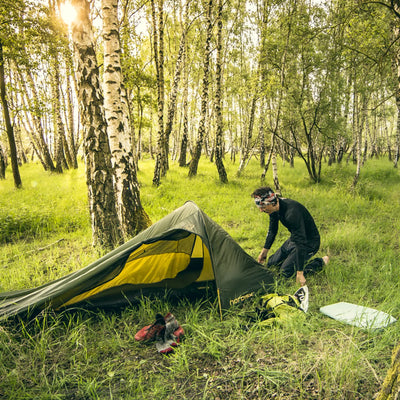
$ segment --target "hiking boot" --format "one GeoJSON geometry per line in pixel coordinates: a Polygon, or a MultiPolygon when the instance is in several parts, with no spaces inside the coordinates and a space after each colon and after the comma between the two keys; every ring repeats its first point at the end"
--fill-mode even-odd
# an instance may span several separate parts
{"type": "Polygon", "coordinates": [[[164,318],[161,314],[157,314],[156,319],[154,323],[150,325],[148,325],[139,330],[135,335],[135,340],[139,341],[152,340],[161,335],[165,327],[166,324],[164,318]]]}
{"type": "Polygon", "coordinates": [[[300,309],[304,311],[305,312],[307,312],[309,303],[309,294],[308,287],[305,285],[298,289],[294,295],[299,301],[300,303],[300,309]]]}
{"type": "Polygon", "coordinates": [[[173,314],[169,313],[165,315],[164,319],[165,323],[164,340],[172,339],[173,337],[173,332],[177,330],[179,326],[178,322],[174,316],[173,314]]]}
{"type": "Polygon", "coordinates": [[[181,338],[184,334],[184,330],[180,325],[174,332],[171,337],[171,339],[164,339],[163,341],[162,337],[158,337],[156,344],[157,351],[162,354],[168,354],[174,351],[174,348],[177,347],[180,342],[181,338]]]}
{"type": "Polygon", "coordinates": [[[176,347],[180,340],[180,337],[184,334],[184,330],[183,329],[179,324],[174,315],[170,313],[168,313],[164,318],[165,322],[164,341],[171,340],[172,340],[172,346],[176,347]]]}
{"type": "Polygon", "coordinates": [[[156,348],[159,353],[164,354],[169,354],[173,352],[174,351],[174,347],[176,347],[176,343],[175,343],[171,340],[167,340],[169,341],[157,341],[156,344],[156,348]]]}
{"type": "Polygon", "coordinates": [[[177,339],[178,344],[180,340],[180,339],[184,334],[184,329],[180,326],[179,325],[178,329],[175,330],[173,334],[177,339]]]}

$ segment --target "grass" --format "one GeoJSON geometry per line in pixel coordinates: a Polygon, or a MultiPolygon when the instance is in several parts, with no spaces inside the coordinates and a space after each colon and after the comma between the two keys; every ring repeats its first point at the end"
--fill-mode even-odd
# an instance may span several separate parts
{"type": "MultiPolygon", "coordinates": [[[[310,209],[320,229],[322,238],[321,254],[329,253],[332,260],[322,273],[307,280],[310,291],[310,309],[305,320],[296,320],[271,327],[252,325],[246,330],[243,309],[233,307],[221,323],[214,298],[193,302],[184,299],[177,305],[162,298],[152,301],[143,299],[140,307],[127,308],[119,312],[79,312],[48,315],[41,319],[14,324],[3,322],[0,326],[0,398],[15,399],[333,399],[371,399],[379,389],[390,363],[391,351],[400,338],[397,323],[379,331],[366,331],[342,324],[323,316],[318,310],[321,306],[343,300],[377,308],[399,318],[400,310],[398,269],[399,246],[398,218],[400,207],[398,199],[399,173],[386,159],[367,161],[355,191],[350,189],[356,166],[348,164],[323,167],[323,180],[317,184],[311,183],[301,162],[297,159],[295,168],[279,163],[279,178],[284,196],[299,200],[310,209]],[[161,357],[153,344],[135,343],[134,336],[139,328],[153,321],[155,313],[172,311],[186,331],[185,339],[171,356],[161,357]]],[[[40,165],[30,164],[20,168],[24,189],[14,190],[11,172],[7,170],[7,179],[0,182],[0,290],[5,291],[38,286],[81,268],[100,256],[92,246],[83,166],[60,175],[45,173],[40,165]]],[[[153,161],[148,159],[140,163],[139,176],[142,202],[153,223],[189,200],[193,200],[218,223],[253,257],[257,256],[263,244],[268,225],[267,217],[258,213],[249,195],[260,183],[261,171],[253,159],[239,178],[235,176],[238,165],[226,162],[229,184],[219,184],[216,166],[205,160],[201,160],[198,176],[188,180],[187,171],[171,161],[170,170],[159,188],[152,187],[153,161]]],[[[293,293],[297,288],[293,280],[276,283],[280,292],[293,293]]],[[[287,237],[287,230],[281,228],[272,251],[287,237]]]]}

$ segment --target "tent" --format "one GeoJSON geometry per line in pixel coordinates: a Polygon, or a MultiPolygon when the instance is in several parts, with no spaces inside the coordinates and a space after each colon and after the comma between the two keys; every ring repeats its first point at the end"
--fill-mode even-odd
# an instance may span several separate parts
{"type": "Polygon", "coordinates": [[[132,304],[148,289],[167,289],[178,290],[190,287],[203,287],[210,282],[215,283],[220,309],[225,309],[242,298],[263,288],[267,291],[274,281],[273,275],[244,251],[229,235],[226,231],[204,213],[194,202],[188,201],[182,206],[152,225],[124,244],[82,269],[36,288],[0,294],[0,318],[17,315],[30,316],[35,315],[46,308],[60,310],[70,307],[81,307],[88,306],[99,307],[120,306],[132,304]]]}

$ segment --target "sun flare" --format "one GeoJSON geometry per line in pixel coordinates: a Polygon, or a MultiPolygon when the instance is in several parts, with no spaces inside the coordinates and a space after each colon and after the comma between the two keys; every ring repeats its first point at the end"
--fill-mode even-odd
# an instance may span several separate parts
{"type": "Polygon", "coordinates": [[[77,12],[75,8],[71,5],[72,4],[68,2],[61,4],[60,10],[61,16],[61,17],[66,24],[69,25],[75,20],[77,16],[77,12]]]}

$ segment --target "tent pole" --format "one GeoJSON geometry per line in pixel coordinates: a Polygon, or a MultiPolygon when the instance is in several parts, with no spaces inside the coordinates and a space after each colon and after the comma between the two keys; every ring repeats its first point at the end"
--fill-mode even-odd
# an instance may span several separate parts
{"type": "Polygon", "coordinates": [[[220,292],[219,288],[217,288],[218,303],[219,305],[220,315],[221,323],[222,321],[222,308],[221,303],[220,292]]]}

